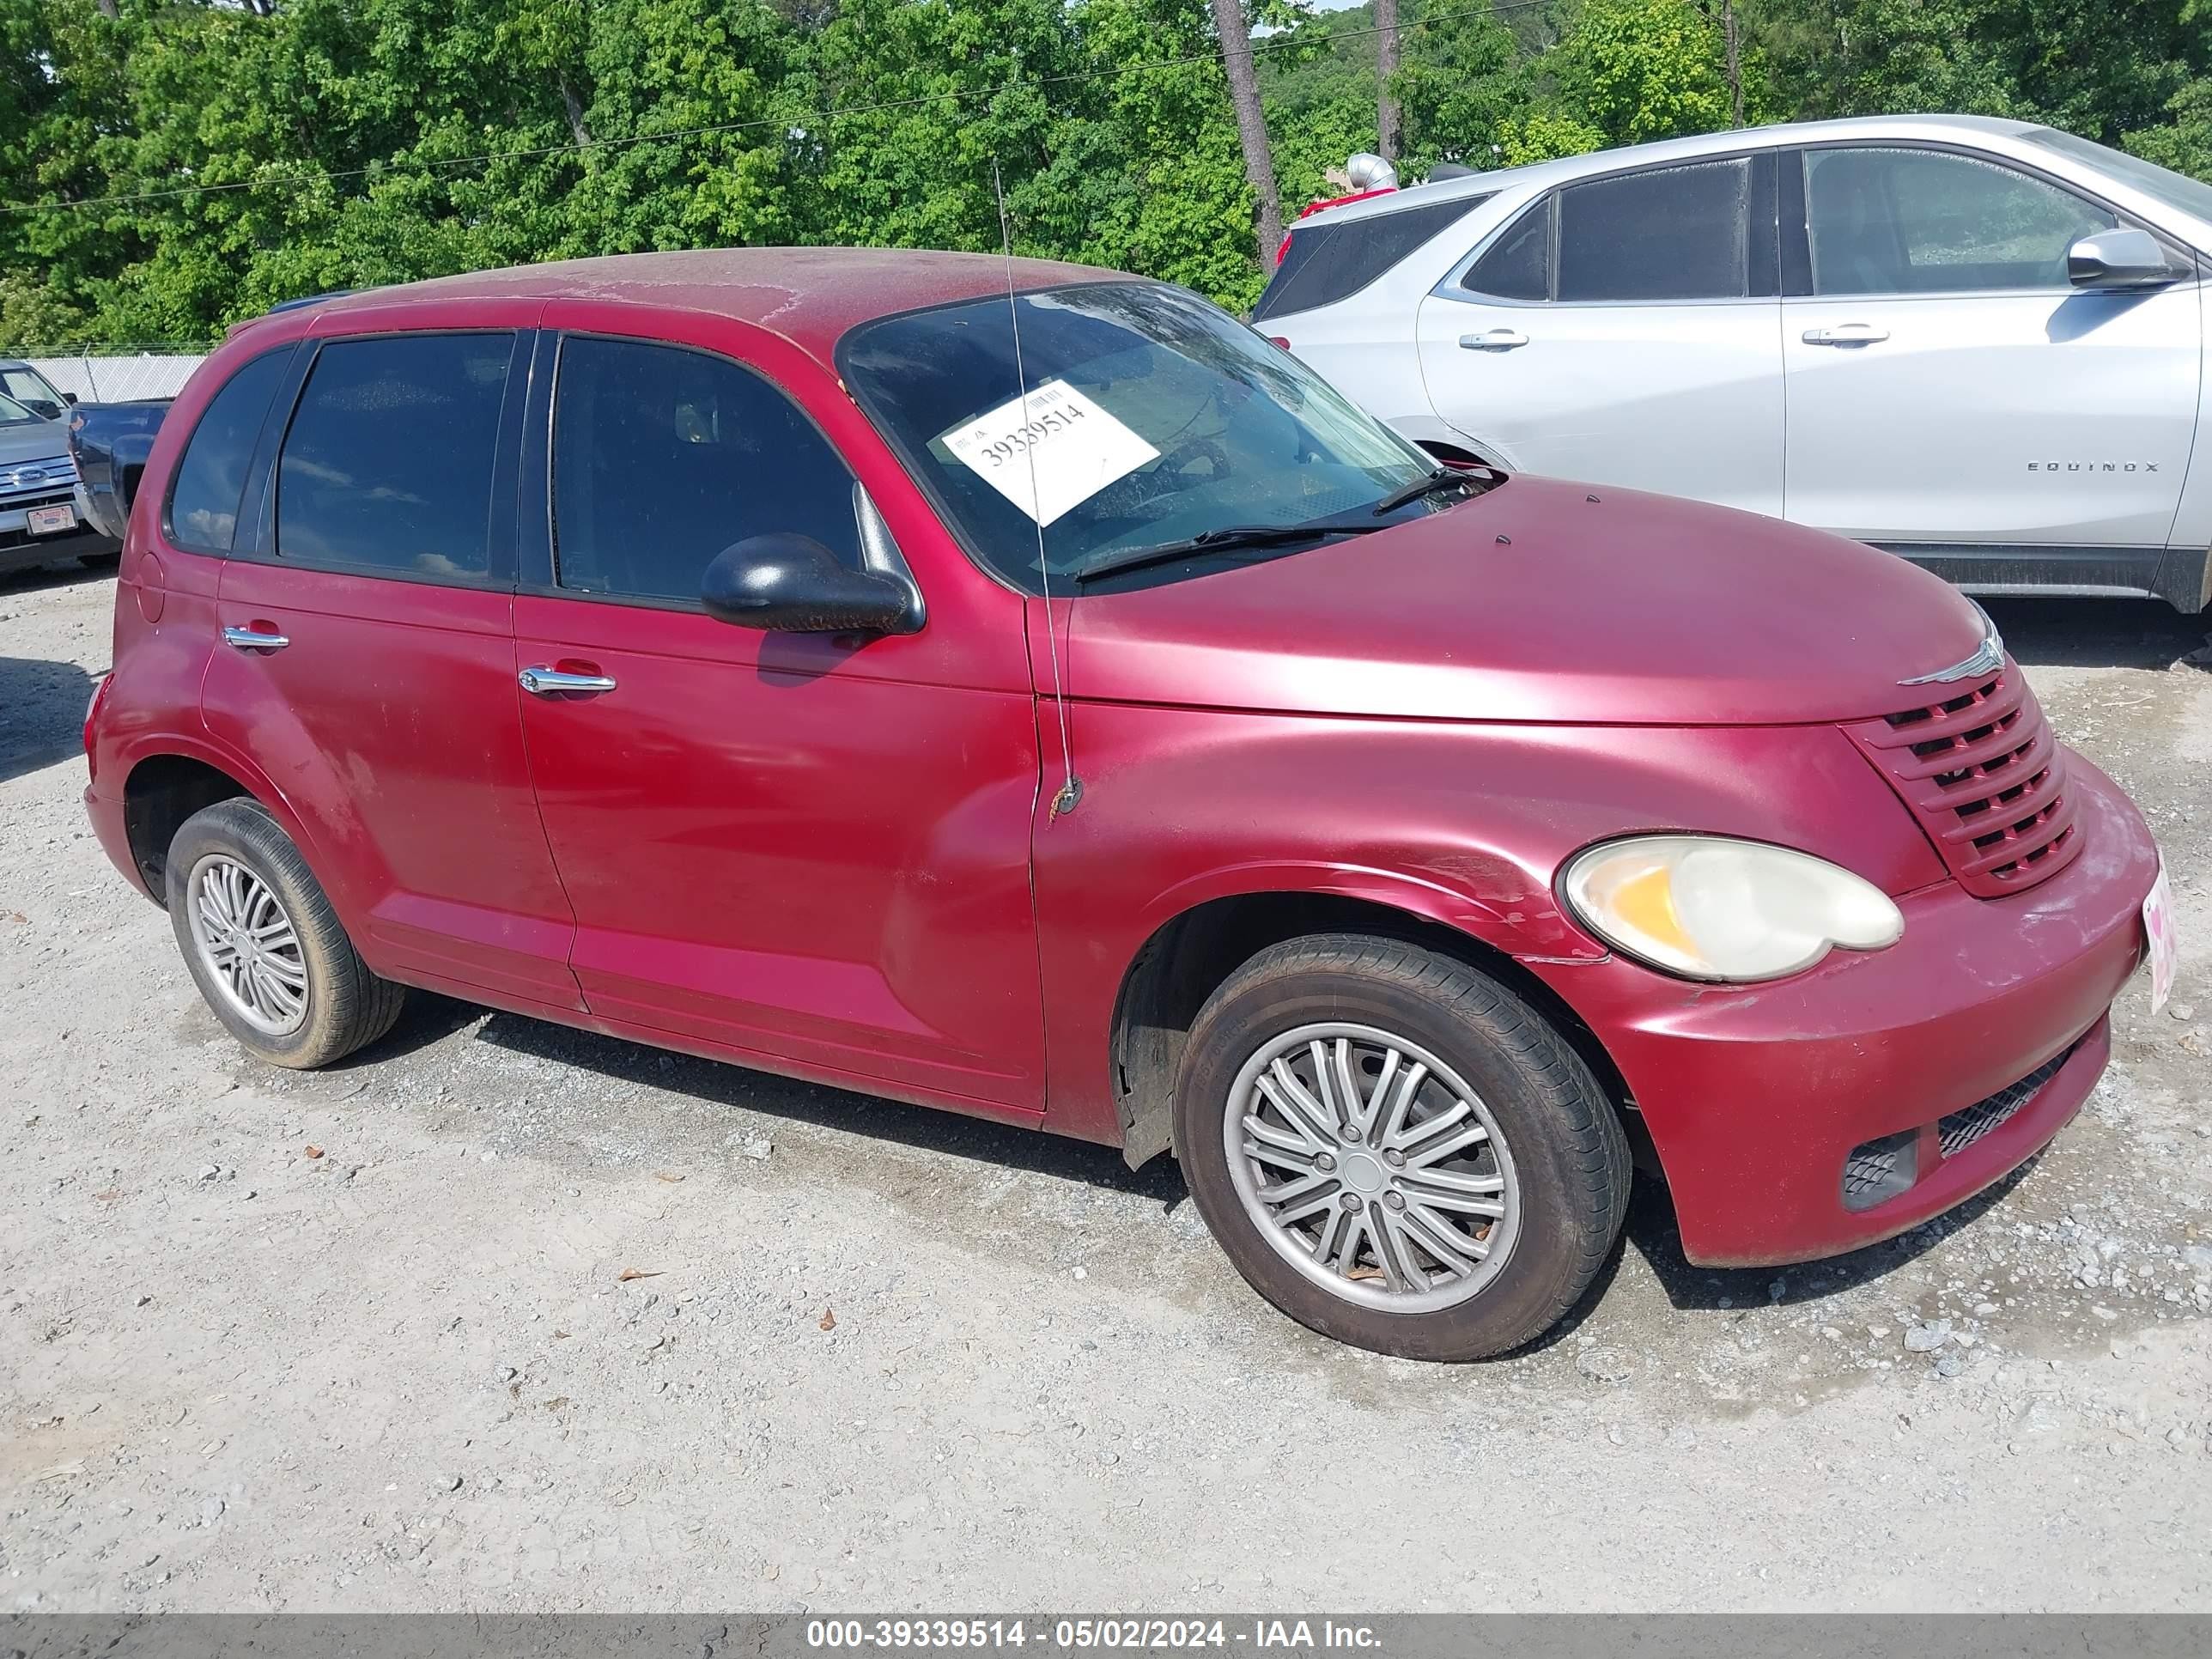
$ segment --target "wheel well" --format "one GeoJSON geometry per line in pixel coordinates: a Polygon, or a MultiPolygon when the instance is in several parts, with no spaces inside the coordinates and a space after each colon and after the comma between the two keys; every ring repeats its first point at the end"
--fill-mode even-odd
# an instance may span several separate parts
{"type": "Polygon", "coordinates": [[[1625,1081],[1594,1033],[1549,987],[1502,951],[1454,928],[1372,902],[1327,895],[1265,893],[1225,898],[1204,903],[1170,920],[1151,936],[1124,975],[1114,1020],[1111,1060],[1125,1157],[1133,1169],[1170,1147],[1173,1086],[1189,1031],[1206,1000],[1239,967],[1263,951],[1290,939],[1321,933],[1349,933],[1416,944],[1462,963],[1509,988],[1547,1018],[1580,1056],[1624,1117],[1629,1097],[1625,1081]]]}
{"type": "Polygon", "coordinates": [[[155,902],[165,902],[167,853],[178,830],[191,815],[219,801],[252,793],[243,784],[210,764],[185,757],[157,755],[135,765],[125,783],[125,826],[133,861],[155,902]]]}

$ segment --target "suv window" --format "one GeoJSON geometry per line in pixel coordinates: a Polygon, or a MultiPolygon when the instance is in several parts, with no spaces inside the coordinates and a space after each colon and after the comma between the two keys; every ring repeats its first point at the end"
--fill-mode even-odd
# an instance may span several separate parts
{"type": "Polygon", "coordinates": [[[1738,157],[1601,179],[1565,187],[1559,191],[1556,296],[1561,301],[1656,301],[1746,297],[1750,293],[1747,250],[1752,191],[1752,161],[1738,157]]]}
{"type": "Polygon", "coordinates": [[[1252,313],[1254,322],[1338,302],[1363,289],[1492,197],[1483,194],[1397,210],[1376,216],[1347,220],[1324,213],[1293,226],[1284,256],[1252,313]]]}
{"type": "Polygon", "coordinates": [[[172,542],[185,550],[226,556],[232,549],[244,484],[262,426],[293,349],[286,347],[256,356],[236,371],[210,401],[194,429],[171,484],[166,526],[172,542]]]}
{"type": "Polygon", "coordinates": [[[1490,246],[1463,276],[1459,285],[1464,289],[1485,296],[1540,302],[1551,297],[1553,198],[1548,195],[1529,208],[1490,246]]]}
{"type": "Polygon", "coordinates": [[[1812,149],[1804,153],[1807,217],[1814,293],[1821,295],[1907,294],[2068,288],[2066,252],[2075,240],[2116,224],[2113,215],[2064,189],[1993,162],[1947,153],[1899,148],[1812,149]]]}
{"type": "Polygon", "coordinates": [[[562,343],[558,373],[552,453],[556,580],[562,588],[624,597],[696,602],[705,567],[727,545],[765,532],[795,532],[819,540],[850,568],[862,567],[851,474],[836,451],[785,393],[758,374],[723,358],[679,347],[577,336],[562,343]]]}
{"type": "Polygon", "coordinates": [[[359,568],[392,574],[451,578],[482,577],[489,574],[491,492],[501,408],[514,336],[500,333],[389,337],[333,342],[321,349],[291,422],[277,469],[276,552],[285,559],[359,568]]]}

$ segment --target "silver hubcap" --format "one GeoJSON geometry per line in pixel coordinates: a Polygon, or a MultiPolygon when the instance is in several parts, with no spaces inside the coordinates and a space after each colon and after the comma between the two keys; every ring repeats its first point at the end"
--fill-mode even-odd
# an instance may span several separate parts
{"type": "Polygon", "coordinates": [[[304,1024],[307,1003],[307,975],[300,942],[292,921],[273,892],[251,869],[226,855],[209,854],[195,864],[187,883],[190,927],[195,947],[217,989],[230,1007],[256,1030],[270,1036],[287,1036],[304,1024]]]}
{"type": "Polygon", "coordinates": [[[1393,1312],[1426,1313],[1455,1305],[1479,1293],[1502,1270],[1518,1234],[1518,1189],[1510,1154],[1489,1108],[1449,1066],[1419,1045],[1377,1028],[1346,1022],[1307,1025],[1272,1038],[1245,1062],[1230,1091],[1223,1122],[1230,1171],[1247,1214],[1274,1250],[1304,1276],[1344,1299],[1393,1312]]]}

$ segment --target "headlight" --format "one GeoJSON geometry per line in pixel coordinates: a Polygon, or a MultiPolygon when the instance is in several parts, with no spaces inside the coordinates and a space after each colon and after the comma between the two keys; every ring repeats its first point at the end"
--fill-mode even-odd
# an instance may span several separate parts
{"type": "Polygon", "coordinates": [[[1702,836],[1663,835],[1627,838],[1591,847],[1569,861],[1562,878],[1563,896],[1576,918],[1609,945],[1650,966],[1689,979],[1729,981],[1765,981],[1800,972],[1820,962],[1832,948],[1868,951],[1887,947],[1902,936],[1904,917],[1887,895],[1855,874],[1802,852],[1760,843],[1702,836]]]}

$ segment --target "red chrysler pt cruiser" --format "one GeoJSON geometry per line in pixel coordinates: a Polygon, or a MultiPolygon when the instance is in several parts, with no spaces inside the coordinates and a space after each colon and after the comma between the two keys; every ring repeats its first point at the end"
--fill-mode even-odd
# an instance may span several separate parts
{"type": "Polygon", "coordinates": [[[281,1066],[322,1066],[384,1034],[408,985],[671,1048],[1179,1159],[1196,1204],[1238,1270],[1285,1314],[1351,1344],[1438,1360],[1488,1356],[1541,1334],[1584,1292],[1620,1232],[1633,1160],[1664,1176],[1692,1261],[1771,1264],[1851,1249],[1942,1212],[2023,1162],[2074,1115],[2108,1060],[2110,1004],[2165,930],[2157,850],[2130,801],[2053,732],[1979,610],[1903,561],[1776,521],[1624,491],[1441,469],[1247,327],[1175,287],[1066,265],[912,252],[759,250],[648,255],[495,272],[324,301],[243,325],[194,377],[163,428],[134,501],[118,593],[113,667],[88,717],[91,819],[115,865],[161,905],[208,1006],[251,1052],[281,1066]]]}

